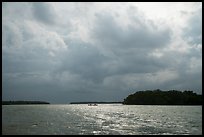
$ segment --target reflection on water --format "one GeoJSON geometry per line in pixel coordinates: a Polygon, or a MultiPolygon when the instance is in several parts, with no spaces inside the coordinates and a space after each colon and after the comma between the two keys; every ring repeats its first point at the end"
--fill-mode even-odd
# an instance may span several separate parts
{"type": "Polygon", "coordinates": [[[85,104],[75,105],[13,105],[3,106],[2,111],[2,128],[3,134],[69,134],[84,134],[88,135],[97,134],[107,135],[109,134],[113,135],[124,134],[124,135],[129,134],[139,135],[148,134],[154,134],[158,135],[163,134],[202,134],[202,106],[154,106],[132,105],[110,104],[100,104],[97,106],[89,106],[85,104]]]}

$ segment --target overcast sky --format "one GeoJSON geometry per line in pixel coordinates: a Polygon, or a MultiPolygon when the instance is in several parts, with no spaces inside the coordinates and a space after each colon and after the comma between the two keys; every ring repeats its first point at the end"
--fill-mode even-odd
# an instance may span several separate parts
{"type": "Polygon", "coordinates": [[[157,2],[149,3],[87,3],[44,3],[2,3],[2,90],[3,100],[36,100],[47,101],[53,103],[68,103],[72,101],[121,101],[130,94],[140,90],[151,90],[155,89],[168,90],[174,89],[179,90],[192,90],[202,95],[202,3],[155,3],[157,2]]]}

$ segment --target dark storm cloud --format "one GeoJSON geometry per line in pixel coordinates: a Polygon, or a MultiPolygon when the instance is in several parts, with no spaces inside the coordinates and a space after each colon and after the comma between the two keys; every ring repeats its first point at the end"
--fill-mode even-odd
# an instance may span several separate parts
{"type": "Polygon", "coordinates": [[[96,14],[96,20],[95,27],[92,33],[93,37],[96,39],[98,45],[103,49],[112,53],[111,55],[105,54],[111,58],[107,61],[109,65],[113,64],[113,70],[111,70],[111,66],[107,66],[107,70],[109,67],[112,74],[131,73],[141,73],[158,71],[159,69],[163,69],[165,66],[159,61],[157,61],[153,58],[148,56],[149,53],[158,48],[165,47],[170,40],[170,30],[167,28],[166,30],[160,31],[156,29],[150,24],[145,24],[141,25],[142,23],[139,19],[136,23],[140,25],[135,28],[131,23],[127,28],[123,28],[119,26],[119,22],[116,22],[112,16],[108,14],[96,14]],[[148,27],[152,28],[153,30],[148,29],[148,27]]]}
{"type": "Polygon", "coordinates": [[[202,8],[201,8],[197,11],[190,14],[193,14],[193,16],[188,20],[187,27],[184,28],[183,32],[184,32],[183,36],[184,36],[186,40],[193,44],[202,44],[202,8]]]}
{"type": "Polygon", "coordinates": [[[3,25],[2,32],[4,35],[2,37],[2,45],[5,46],[5,45],[9,47],[15,45],[19,44],[21,43],[21,39],[22,39],[21,35],[18,30],[18,27],[17,29],[14,27],[6,25],[3,25]],[[14,39],[9,39],[12,38],[14,39]]]}
{"type": "Polygon", "coordinates": [[[40,21],[46,24],[54,24],[57,16],[56,16],[54,8],[49,4],[47,3],[42,2],[38,3],[37,2],[32,4],[33,5],[33,9],[34,17],[35,17],[40,21]]]}
{"type": "MultiPolygon", "coordinates": [[[[103,44],[105,44],[102,46],[104,46],[111,49],[112,50],[123,50],[128,49],[126,50],[139,49],[137,50],[144,49],[150,49],[159,48],[164,46],[169,42],[170,38],[170,30],[167,28],[166,30],[162,31],[157,30],[152,24],[145,20],[140,20],[134,21],[134,24],[130,24],[125,28],[121,28],[123,27],[119,26],[119,22],[116,22],[115,19],[117,17],[114,17],[107,13],[99,13],[97,14],[96,15],[96,20],[95,27],[93,30],[93,37],[94,37],[103,44]]],[[[130,18],[134,18],[131,16],[129,16],[130,20],[133,20],[130,18]]]]}
{"type": "MultiPolygon", "coordinates": [[[[96,82],[103,82],[103,79],[108,76],[125,74],[130,73],[140,73],[155,72],[166,67],[161,61],[158,61],[151,57],[148,57],[148,53],[156,48],[165,47],[168,42],[169,42],[170,38],[169,34],[170,34],[169,30],[159,31],[155,29],[151,32],[148,28],[150,24],[140,26],[136,29],[132,24],[126,29],[120,27],[116,21],[115,23],[114,17],[107,14],[101,14],[97,13],[96,16],[96,21],[91,33],[93,37],[96,41],[98,46],[87,43],[82,42],[74,43],[73,42],[69,44],[69,51],[67,55],[65,55],[63,63],[62,70],[66,70],[80,75],[84,78],[92,80],[96,82]],[[108,52],[112,52],[114,54],[109,55],[108,52]],[[104,52],[100,51],[104,48],[104,52]]],[[[138,24],[142,24],[140,21],[138,24]]]]}
{"type": "Polygon", "coordinates": [[[66,55],[65,53],[63,61],[61,68],[62,71],[67,71],[81,75],[83,79],[92,80],[96,82],[101,81],[105,75],[107,75],[106,69],[103,66],[103,62],[104,64],[107,60],[108,62],[108,58],[102,55],[98,49],[93,46],[89,44],[85,43],[81,42],[83,43],[74,43],[69,45],[69,51],[66,55]]]}

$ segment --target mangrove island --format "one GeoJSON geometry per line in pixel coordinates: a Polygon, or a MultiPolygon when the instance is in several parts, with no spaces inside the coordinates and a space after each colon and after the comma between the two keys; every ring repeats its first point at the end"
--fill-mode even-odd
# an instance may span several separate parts
{"type": "Polygon", "coordinates": [[[150,90],[142,91],[138,91],[133,94],[130,95],[124,99],[123,104],[126,105],[202,105],[202,95],[199,95],[195,93],[192,92],[194,91],[181,91],[175,90],[163,91],[159,89],[155,90],[150,90]]]}
{"type": "Polygon", "coordinates": [[[2,101],[2,105],[23,105],[36,104],[50,104],[50,103],[43,101],[2,101]]]}

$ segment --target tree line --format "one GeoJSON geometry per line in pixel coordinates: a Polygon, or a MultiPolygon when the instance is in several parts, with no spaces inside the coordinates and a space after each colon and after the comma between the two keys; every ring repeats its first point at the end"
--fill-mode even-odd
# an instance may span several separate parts
{"type": "Polygon", "coordinates": [[[31,104],[50,104],[50,103],[43,101],[2,101],[2,105],[18,105],[31,104]]]}
{"type": "Polygon", "coordinates": [[[155,90],[150,90],[142,91],[138,91],[133,94],[130,95],[124,99],[123,104],[130,105],[202,105],[202,95],[199,95],[195,93],[192,91],[188,91],[186,90],[182,92],[182,91],[175,90],[163,91],[159,89],[155,90]]]}

